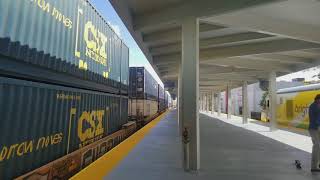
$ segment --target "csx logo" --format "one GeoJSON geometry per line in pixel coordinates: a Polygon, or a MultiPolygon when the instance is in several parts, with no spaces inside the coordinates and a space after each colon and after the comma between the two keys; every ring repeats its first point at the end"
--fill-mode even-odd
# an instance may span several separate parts
{"type": "MultiPolygon", "coordinates": [[[[102,135],[104,131],[103,124],[103,119],[105,115],[105,110],[94,110],[92,111],[83,111],[77,121],[77,130],[78,138],[79,138],[81,142],[91,139],[97,136],[102,135]]],[[[75,108],[71,110],[71,116],[72,114],[74,115],[76,114],[76,110],[75,108]]]]}
{"type": "Polygon", "coordinates": [[[106,65],[107,54],[106,49],[107,41],[107,37],[95,27],[91,21],[88,21],[85,25],[84,35],[84,39],[86,43],[87,48],[86,49],[86,56],[87,56],[104,65],[106,65]]]}

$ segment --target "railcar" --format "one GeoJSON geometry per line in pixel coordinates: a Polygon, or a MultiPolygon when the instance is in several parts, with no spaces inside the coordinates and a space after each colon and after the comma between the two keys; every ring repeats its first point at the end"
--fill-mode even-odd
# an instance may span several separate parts
{"type": "MultiPolygon", "coordinates": [[[[312,84],[310,85],[298,86],[296,87],[280,89],[277,92],[277,123],[284,126],[290,127],[294,127],[298,128],[307,129],[309,124],[308,108],[314,100],[315,96],[320,93],[320,84],[312,84]]],[[[266,110],[262,114],[262,121],[269,121],[269,116],[270,112],[269,107],[269,100],[270,99],[266,98],[266,110]]]]}

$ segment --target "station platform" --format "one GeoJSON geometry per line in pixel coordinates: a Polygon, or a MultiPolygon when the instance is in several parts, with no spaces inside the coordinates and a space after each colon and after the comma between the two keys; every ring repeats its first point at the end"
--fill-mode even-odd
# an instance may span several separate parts
{"type": "Polygon", "coordinates": [[[274,132],[268,132],[267,127],[251,122],[249,126],[241,125],[240,118],[231,117],[228,121],[224,116],[216,117],[204,112],[200,113],[200,134],[201,168],[198,173],[187,173],[182,168],[182,158],[181,141],[178,132],[177,110],[172,110],[151,124],[148,131],[141,129],[148,133],[137,135],[130,140],[134,146],[126,146],[121,144],[115,148],[115,151],[128,151],[128,153],[117,155],[108,153],[106,156],[112,156],[108,163],[108,158],[102,157],[82,171],[73,177],[73,179],[85,179],[89,178],[94,179],[119,180],[139,180],[143,179],[154,180],[160,180],[167,179],[171,180],[190,179],[253,180],[301,180],[320,179],[320,174],[310,173],[310,145],[301,146],[301,144],[310,143],[310,138],[306,135],[289,132],[296,141],[305,141],[296,145],[282,142],[276,138],[277,134],[284,138],[286,133],[281,130],[274,132]],[[294,162],[296,159],[301,161],[303,168],[300,170],[296,169],[294,162]],[[112,168],[107,170],[103,167],[108,165],[113,164],[112,168]]]}

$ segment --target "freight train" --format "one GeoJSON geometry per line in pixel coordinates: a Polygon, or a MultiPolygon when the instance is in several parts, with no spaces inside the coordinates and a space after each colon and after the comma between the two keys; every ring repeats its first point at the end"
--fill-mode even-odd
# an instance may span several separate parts
{"type": "Polygon", "coordinates": [[[128,115],[131,120],[138,122],[138,126],[141,126],[141,121],[145,122],[146,119],[151,119],[158,114],[166,110],[169,106],[170,96],[167,91],[165,91],[163,87],[159,84],[157,82],[147,70],[143,67],[130,67],[129,74],[130,74],[129,81],[130,79],[129,88],[129,104],[128,115]]]}
{"type": "MultiPolygon", "coordinates": [[[[320,93],[320,84],[313,84],[309,85],[287,88],[281,89],[277,91],[277,123],[284,126],[288,127],[292,127],[304,129],[307,129],[309,125],[308,109],[310,105],[314,100],[315,96],[320,93]]],[[[269,121],[269,100],[270,99],[266,98],[266,103],[267,107],[265,112],[262,115],[262,121],[269,121]]]]}
{"type": "MultiPolygon", "coordinates": [[[[1,115],[0,138],[0,179],[67,179],[98,158],[136,131],[137,127],[135,121],[128,121],[129,89],[129,49],[90,3],[86,0],[57,0],[53,1],[41,0],[0,0],[0,111],[1,115]]],[[[162,107],[162,111],[167,107],[162,107]]]]}

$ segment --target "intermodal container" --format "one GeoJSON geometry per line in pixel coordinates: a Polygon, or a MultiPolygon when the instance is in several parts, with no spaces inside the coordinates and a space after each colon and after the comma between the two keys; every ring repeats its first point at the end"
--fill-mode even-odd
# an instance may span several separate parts
{"type": "Polygon", "coordinates": [[[121,56],[122,54],[121,67],[121,91],[123,95],[128,95],[129,85],[129,50],[126,46],[122,46],[122,51],[121,56]]]}
{"type": "Polygon", "coordinates": [[[145,98],[145,91],[144,71],[144,67],[130,67],[129,70],[129,96],[130,98],[143,99],[145,98]]]}
{"type": "Polygon", "coordinates": [[[165,93],[164,89],[159,83],[158,88],[158,111],[161,112],[165,109],[165,101],[164,97],[165,93]]]}
{"type": "Polygon", "coordinates": [[[0,77],[0,112],[1,116],[0,137],[0,179],[11,179],[21,175],[94,142],[119,130],[123,124],[127,123],[127,110],[128,100],[126,96],[122,96],[99,92],[66,87],[4,77],[0,77]]]}
{"type": "Polygon", "coordinates": [[[125,95],[128,88],[128,63],[129,53],[128,48],[87,0],[0,0],[0,74],[7,76],[21,78],[36,81],[76,87],[113,93],[117,93],[122,90],[125,95]]]}
{"type": "Polygon", "coordinates": [[[150,72],[145,69],[145,89],[146,99],[153,100],[158,100],[158,84],[157,82],[150,73],[150,72]]]}
{"type": "Polygon", "coordinates": [[[143,67],[130,67],[130,73],[129,71],[130,76],[129,91],[129,98],[145,99],[158,101],[158,84],[157,82],[147,70],[143,67]]]}

